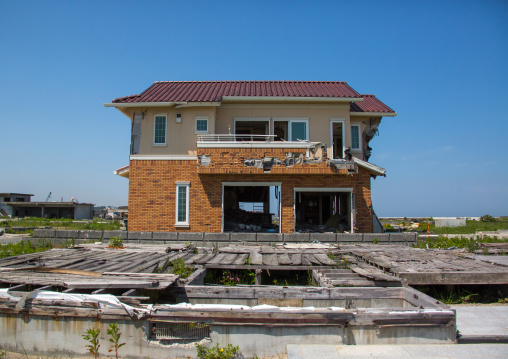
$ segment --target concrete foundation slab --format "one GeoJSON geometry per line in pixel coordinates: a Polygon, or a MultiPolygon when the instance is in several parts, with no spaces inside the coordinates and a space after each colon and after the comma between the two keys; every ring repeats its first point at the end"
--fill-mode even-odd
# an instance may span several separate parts
{"type": "Polygon", "coordinates": [[[93,239],[93,240],[102,239],[103,237],[103,231],[97,230],[90,230],[88,231],[79,231],[79,238],[84,240],[88,240],[93,239]]]}
{"type": "Polygon", "coordinates": [[[388,243],[390,240],[389,234],[385,233],[375,233],[377,234],[371,233],[365,233],[364,235],[363,233],[364,242],[367,243],[376,243],[374,242],[381,243],[388,243]]]}
{"type": "Polygon", "coordinates": [[[336,243],[337,241],[337,234],[333,233],[311,233],[310,236],[310,241],[317,241],[325,243],[336,243]]]}
{"type": "Polygon", "coordinates": [[[341,243],[347,244],[356,243],[362,243],[363,241],[363,234],[361,233],[352,233],[354,234],[346,233],[339,233],[335,236],[337,236],[337,241],[341,243]]]}
{"type": "Polygon", "coordinates": [[[35,229],[33,233],[33,237],[44,238],[55,238],[56,234],[56,231],[52,229],[35,229]]]}
{"type": "Polygon", "coordinates": [[[209,242],[229,242],[230,240],[230,234],[228,233],[204,233],[204,241],[209,242]]]}
{"type": "Polygon", "coordinates": [[[79,231],[75,230],[58,230],[60,231],[56,231],[56,238],[65,238],[70,239],[74,238],[75,239],[79,238],[79,231]]]}
{"type": "Polygon", "coordinates": [[[310,242],[310,234],[308,233],[284,233],[283,236],[283,241],[286,242],[310,242]]]}
{"type": "Polygon", "coordinates": [[[108,240],[114,237],[122,237],[122,239],[127,239],[127,231],[115,230],[111,230],[113,231],[104,231],[103,234],[103,238],[104,240],[108,240]]]}
{"type": "Polygon", "coordinates": [[[154,232],[140,232],[130,231],[132,232],[127,232],[127,239],[130,240],[152,240],[152,233],[154,232]]]}
{"type": "Polygon", "coordinates": [[[200,232],[179,232],[178,235],[178,241],[184,242],[203,241],[204,235],[204,233],[200,232]]]}
{"type": "Polygon", "coordinates": [[[258,233],[257,236],[257,241],[260,242],[272,242],[281,243],[283,240],[283,235],[280,233],[258,233]]]}
{"type": "Polygon", "coordinates": [[[178,237],[178,232],[153,232],[152,235],[152,239],[155,240],[173,241],[177,241],[178,237]]]}
{"type": "Polygon", "coordinates": [[[231,242],[256,242],[257,235],[255,234],[257,233],[230,233],[230,238],[231,242]]]}

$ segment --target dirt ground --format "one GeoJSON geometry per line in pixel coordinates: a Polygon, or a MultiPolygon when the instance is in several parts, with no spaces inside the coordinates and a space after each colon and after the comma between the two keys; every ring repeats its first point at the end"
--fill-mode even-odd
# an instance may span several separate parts
{"type": "MultiPolygon", "coordinates": [[[[80,357],[62,356],[47,356],[27,355],[19,353],[11,352],[7,352],[0,349],[0,359],[64,359],[68,358],[77,359],[87,359],[94,358],[91,356],[80,357]]],[[[287,359],[287,354],[278,354],[278,355],[259,358],[257,359],[287,359]]],[[[191,357],[169,357],[166,359],[188,359],[191,357]]],[[[100,357],[100,359],[111,359],[115,357],[100,357]]],[[[247,356],[245,359],[249,359],[247,356]]],[[[121,358],[121,356],[118,357],[121,358]]]]}

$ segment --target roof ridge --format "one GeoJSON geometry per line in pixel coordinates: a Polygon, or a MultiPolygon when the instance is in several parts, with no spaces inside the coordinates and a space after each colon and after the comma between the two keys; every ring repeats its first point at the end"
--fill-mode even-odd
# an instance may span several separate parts
{"type": "Polygon", "coordinates": [[[345,81],[329,81],[317,80],[205,80],[207,81],[199,80],[188,80],[180,81],[165,80],[161,81],[154,81],[154,83],[323,83],[344,84],[348,83],[345,81]]]}

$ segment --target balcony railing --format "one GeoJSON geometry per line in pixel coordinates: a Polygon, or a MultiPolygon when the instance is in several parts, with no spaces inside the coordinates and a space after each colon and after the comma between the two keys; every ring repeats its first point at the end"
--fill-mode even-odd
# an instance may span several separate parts
{"type": "Polygon", "coordinates": [[[276,135],[264,135],[242,134],[206,134],[202,135],[198,135],[198,142],[244,142],[257,141],[270,142],[275,140],[276,135]]]}

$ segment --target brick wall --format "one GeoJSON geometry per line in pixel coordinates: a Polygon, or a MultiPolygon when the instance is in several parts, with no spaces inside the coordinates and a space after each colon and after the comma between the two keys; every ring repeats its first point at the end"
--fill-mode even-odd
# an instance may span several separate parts
{"type": "Polygon", "coordinates": [[[367,170],[360,168],[358,173],[350,175],[336,174],[320,174],[304,168],[308,174],[282,174],[272,171],[268,174],[222,173],[198,174],[196,161],[132,160],[130,164],[129,187],[129,231],[157,231],[222,232],[222,182],[281,182],[282,205],[281,220],[281,229],[283,233],[290,233],[294,231],[294,215],[293,211],[294,187],[326,187],[353,188],[353,192],[356,196],[357,221],[356,226],[359,232],[367,233],[372,231],[371,197],[370,190],[370,176],[367,170]],[[175,203],[176,181],[190,181],[189,204],[189,220],[190,226],[187,228],[175,227],[175,203]]]}
{"type": "MultiPolygon", "coordinates": [[[[198,156],[205,155],[210,156],[210,163],[207,167],[198,163],[197,173],[202,174],[226,174],[230,173],[245,174],[264,174],[263,168],[249,167],[244,165],[244,161],[250,159],[261,159],[265,157],[278,158],[281,162],[285,159],[287,153],[302,154],[304,158],[306,149],[290,148],[281,149],[277,148],[198,148],[198,156]]],[[[274,165],[270,172],[270,174],[347,174],[347,169],[338,169],[334,167],[327,166],[326,159],[326,151],[321,163],[310,164],[306,163],[296,164],[290,167],[283,165],[274,165]]]]}

